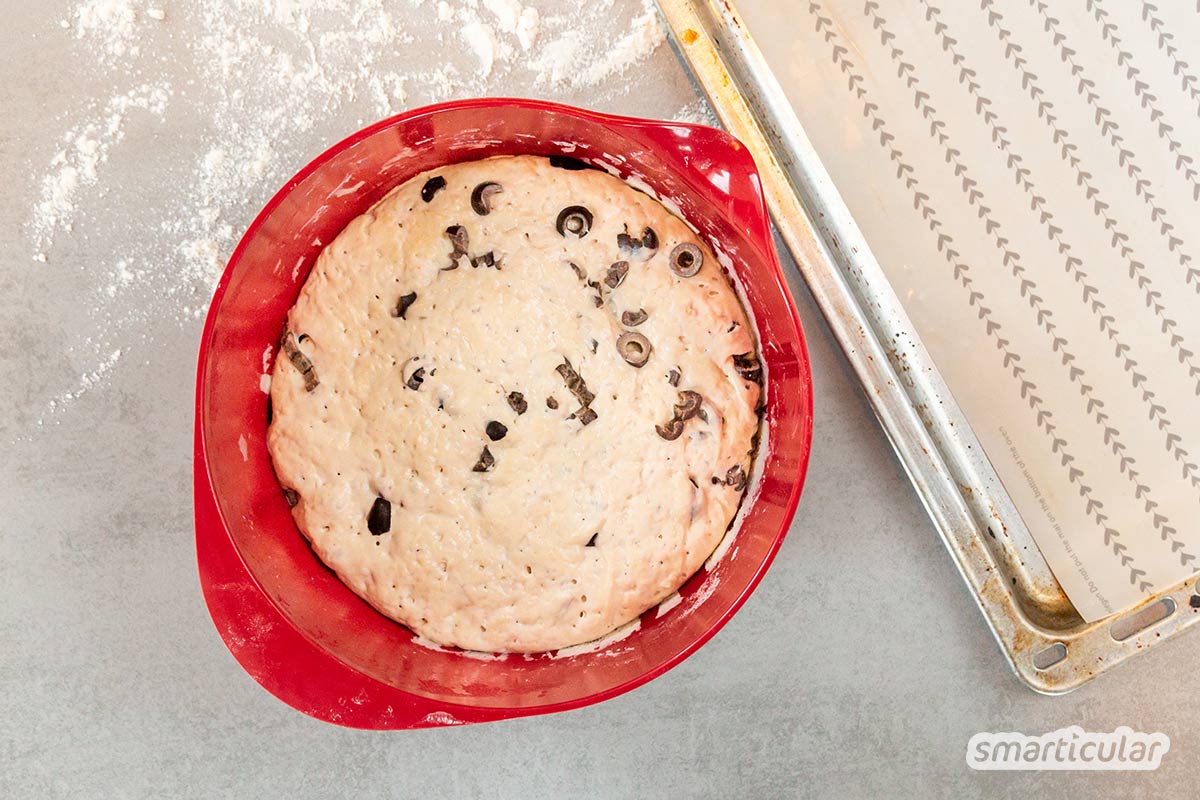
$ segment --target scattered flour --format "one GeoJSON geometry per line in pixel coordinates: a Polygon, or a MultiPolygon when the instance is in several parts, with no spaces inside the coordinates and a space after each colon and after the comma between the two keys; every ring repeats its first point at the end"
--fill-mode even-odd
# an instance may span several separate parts
{"type": "Polygon", "coordinates": [[[709,105],[704,99],[698,99],[681,108],[673,117],[673,121],[716,127],[721,124],[709,105]]]}
{"type": "MultiPolygon", "coordinates": [[[[536,80],[543,84],[565,84],[575,88],[595,85],[609,78],[623,73],[646,54],[656,49],[665,39],[665,32],[653,7],[646,0],[641,14],[633,19],[630,29],[613,42],[596,36],[595,31],[585,26],[571,27],[543,47],[532,59],[531,65],[537,72],[536,80]]],[[[557,21],[558,17],[546,22],[557,21]]]]}
{"type": "Polygon", "coordinates": [[[124,136],[125,121],[132,110],[141,109],[161,119],[164,114],[169,95],[169,88],[144,84],[126,92],[109,98],[100,112],[89,117],[66,131],[61,140],[63,147],[51,159],[49,172],[42,178],[40,200],[35,204],[29,232],[35,251],[34,260],[45,262],[56,231],[72,231],[76,210],[76,197],[80,189],[95,185],[99,179],[99,168],[107,158],[109,152],[124,136]]]}
{"type": "MultiPolygon", "coordinates": [[[[80,0],[58,23],[59,32],[76,44],[80,70],[99,71],[113,90],[76,111],[43,169],[25,232],[33,262],[56,262],[56,245],[98,232],[110,191],[154,186],[168,179],[154,171],[137,175],[133,187],[106,182],[106,165],[116,150],[125,162],[139,162],[138,153],[118,149],[128,136],[138,140],[185,131],[194,162],[177,165],[170,199],[123,218],[125,250],[103,254],[88,301],[90,334],[66,350],[83,372],[74,386],[49,400],[47,413],[58,412],[109,376],[123,353],[153,344],[153,329],[167,319],[188,327],[204,315],[213,288],[240,232],[276,188],[323,145],[367,123],[417,105],[463,96],[493,94],[507,86],[541,87],[544,94],[589,91],[594,103],[628,93],[630,81],[604,83],[637,67],[665,40],[652,0],[594,0],[582,6],[549,0],[190,0],[80,0]],[[164,75],[184,76],[169,84],[164,75]]],[[[704,114],[702,104],[680,110],[682,120],[704,114]]]]}
{"type": "MultiPolygon", "coordinates": [[[[117,349],[112,351],[93,369],[80,376],[77,384],[69,390],[63,392],[47,401],[46,414],[52,414],[78,399],[95,386],[105,380],[121,359],[122,355],[122,349],[117,349]]],[[[35,423],[41,427],[45,419],[45,415],[35,423]]]]}

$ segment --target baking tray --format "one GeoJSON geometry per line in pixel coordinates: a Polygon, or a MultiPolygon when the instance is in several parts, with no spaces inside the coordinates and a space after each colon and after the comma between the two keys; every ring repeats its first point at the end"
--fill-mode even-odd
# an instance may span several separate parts
{"type": "Polygon", "coordinates": [[[778,83],[733,4],[724,0],[657,0],[681,61],[687,65],[725,127],[751,149],[758,163],[774,224],[863,388],[896,453],[1014,672],[1029,688],[1044,694],[1064,693],[1150,647],[1175,635],[1200,619],[1196,577],[1189,578],[1127,610],[1094,622],[1086,623],[1063,592],[925,347],[778,83]]]}

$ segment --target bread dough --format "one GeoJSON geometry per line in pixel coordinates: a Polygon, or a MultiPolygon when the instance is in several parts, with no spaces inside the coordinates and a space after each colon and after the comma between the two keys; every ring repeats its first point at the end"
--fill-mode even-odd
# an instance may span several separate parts
{"type": "Polygon", "coordinates": [[[463,163],[424,173],[401,185],[353,222],[321,253],[289,316],[270,385],[274,416],[267,439],[277,474],[293,506],[295,520],[319,557],[376,609],[433,642],[472,650],[527,652],[553,650],[600,638],[675,592],[717,546],[738,509],[755,446],[761,381],[751,325],[718,261],[692,230],[655,200],[602,171],[565,169],[542,157],[520,156],[463,163]],[[682,278],[670,268],[671,252],[682,242],[698,247],[703,260],[697,275],[682,278]],[[644,365],[636,368],[618,351],[618,338],[631,330],[651,345],[644,365]],[[582,239],[572,233],[586,214],[558,223],[562,210],[578,205],[592,216],[582,239]],[[681,436],[665,439],[682,407],[681,436]],[[486,183],[499,184],[499,191],[474,191],[486,183]]]}

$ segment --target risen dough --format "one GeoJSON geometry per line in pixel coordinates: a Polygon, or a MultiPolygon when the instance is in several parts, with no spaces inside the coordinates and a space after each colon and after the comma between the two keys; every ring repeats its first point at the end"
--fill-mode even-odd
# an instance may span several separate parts
{"type": "Polygon", "coordinates": [[[373,607],[436,643],[483,651],[548,651],[599,638],[667,597],[694,573],[721,540],[740,503],[758,424],[754,341],[744,311],[712,254],[686,225],[652,199],[604,172],[560,169],[541,157],[504,157],[446,167],[412,178],[352,223],[322,252],[288,317],[286,347],[274,365],[269,446],[279,479],[295,502],[294,517],[319,557],[373,607]],[[655,428],[672,421],[684,390],[700,393],[703,413],[684,421],[682,436],[667,441],[655,428]],[[679,243],[695,243],[704,257],[698,275],[680,278],[669,267],[669,254],[679,243]],[[644,335],[652,347],[647,364],[635,368],[618,353],[617,338],[628,329],[644,335]],[[584,206],[594,217],[583,238],[560,235],[555,221],[568,206],[584,206]],[[566,385],[564,362],[583,378],[595,420],[566,385]],[[491,211],[483,216],[471,207],[472,190],[488,181],[503,188],[482,198],[491,211]],[[619,233],[640,239],[646,226],[656,234],[658,247],[620,248],[619,233]],[[448,226],[467,229],[467,255],[455,260],[448,226]],[[611,289],[603,282],[618,259],[630,262],[624,280],[611,289]],[[622,324],[622,313],[641,310],[647,318],[634,328],[622,324]],[[391,506],[387,533],[374,534],[383,524],[381,504],[391,506]],[[497,442],[488,436],[490,422],[507,430],[497,442]]]}

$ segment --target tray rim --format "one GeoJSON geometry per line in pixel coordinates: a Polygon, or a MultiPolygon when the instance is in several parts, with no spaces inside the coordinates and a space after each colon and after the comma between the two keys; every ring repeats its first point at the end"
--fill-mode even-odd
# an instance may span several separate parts
{"type": "Polygon", "coordinates": [[[964,415],[935,366],[732,0],[656,0],[676,53],[724,126],[750,148],[759,167],[774,225],[860,383],[890,443],[1014,673],[1030,690],[1047,695],[1066,693],[1199,621],[1200,588],[1194,575],[1133,607],[1092,623],[1084,622],[1067,600],[964,415]],[[1118,642],[1111,631],[1158,604],[1167,614],[1118,642]],[[1043,668],[1035,665],[1035,656],[1057,644],[1067,648],[1065,657],[1043,668]],[[1052,617],[1065,623],[1059,626],[1047,624],[1052,617]]]}

